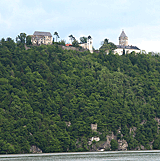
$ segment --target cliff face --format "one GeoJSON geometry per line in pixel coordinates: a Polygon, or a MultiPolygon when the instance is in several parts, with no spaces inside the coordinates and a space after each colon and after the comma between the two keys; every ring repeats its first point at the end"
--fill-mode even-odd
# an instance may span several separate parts
{"type": "MultiPolygon", "coordinates": [[[[90,139],[88,143],[88,146],[90,146],[90,151],[104,151],[113,150],[112,147],[111,142],[113,139],[116,144],[117,142],[117,145],[115,149],[116,150],[120,151],[135,150],[146,150],[146,147],[140,144],[136,144],[138,145],[134,147],[133,148],[128,146],[128,144],[127,140],[123,139],[125,138],[123,134],[121,133],[121,129],[120,127],[117,131],[116,135],[112,132],[106,136],[106,140],[101,141],[100,139],[96,140],[96,138],[94,144],[93,141],[95,139],[90,139]]],[[[137,127],[133,127],[129,129],[129,134],[131,138],[139,137],[138,136],[138,134],[136,134],[137,127]]],[[[148,148],[152,150],[153,148],[153,146],[154,140],[150,142],[149,141],[149,145],[148,148]]],[[[99,131],[96,131],[99,136],[103,135],[101,134],[103,133],[97,132],[99,131]]],[[[155,118],[155,119],[158,123],[160,119],[159,118],[155,118]]],[[[142,121],[142,125],[146,123],[146,121],[142,121]]],[[[95,129],[97,130],[97,128],[95,129]]],[[[94,138],[93,136],[92,138],[94,138]]]]}

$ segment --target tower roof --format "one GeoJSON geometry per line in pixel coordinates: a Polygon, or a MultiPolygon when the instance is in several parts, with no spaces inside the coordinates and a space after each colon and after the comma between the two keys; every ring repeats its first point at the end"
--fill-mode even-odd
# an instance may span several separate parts
{"type": "Polygon", "coordinates": [[[127,37],[123,29],[122,32],[120,36],[121,37],[127,37]]]}

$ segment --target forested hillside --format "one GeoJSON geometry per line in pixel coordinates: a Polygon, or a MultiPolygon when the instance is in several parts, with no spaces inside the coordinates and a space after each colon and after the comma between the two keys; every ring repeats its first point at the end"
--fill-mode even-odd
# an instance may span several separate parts
{"type": "Polygon", "coordinates": [[[88,151],[90,148],[88,145],[88,139],[94,135],[99,136],[101,140],[105,140],[108,133],[112,132],[116,135],[117,131],[120,127],[124,138],[128,143],[128,150],[135,149],[138,145],[143,145],[146,149],[150,149],[149,143],[153,141],[153,149],[160,149],[160,137],[157,130],[158,124],[155,118],[160,118],[160,57],[156,56],[141,54],[134,55],[134,53],[120,56],[111,54],[107,55],[103,52],[91,54],[89,51],[81,52],[69,50],[64,50],[56,44],[46,46],[42,45],[26,50],[22,44],[16,44],[12,39],[3,40],[0,41],[0,153],[29,153],[30,147],[34,144],[44,152],[88,151]],[[97,132],[92,132],[90,127],[92,123],[97,123],[98,127],[97,132]],[[135,138],[129,129],[133,127],[137,127],[135,138]],[[71,122],[71,126],[67,126],[67,122],[71,122]]]}

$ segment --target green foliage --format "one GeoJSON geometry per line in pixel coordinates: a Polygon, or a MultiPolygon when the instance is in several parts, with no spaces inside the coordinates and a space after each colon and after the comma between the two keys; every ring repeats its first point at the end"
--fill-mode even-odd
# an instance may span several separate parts
{"type": "Polygon", "coordinates": [[[118,149],[118,142],[116,140],[112,139],[110,143],[111,145],[111,150],[114,151],[118,149]]]}
{"type": "Polygon", "coordinates": [[[115,44],[111,42],[108,42],[108,39],[106,39],[101,43],[102,45],[99,50],[102,52],[106,52],[107,51],[111,53],[111,52],[117,48],[115,44]]]}
{"type": "Polygon", "coordinates": [[[32,45],[31,38],[31,36],[27,36],[26,39],[26,45],[32,45]]]}
{"type": "Polygon", "coordinates": [[[57,43],[60,45],[66,46],[65,45],[65,40],[62,40],[57,43]]]}
{"type": "Polygon", "coordinates": [[[76,39],[72,42],[72,46],[75,47],[79,47],[79,44],[77,40],[76,39]]]}
{"type": "Polygon", "coordinates": [[[60,38],[60,37],[57,31],[55,31],[54,34],[56,37],[56,41],[57,43],[57,39],[60,38]]]}
{"type": "Polygon", "coordinates": [[[69,35],[69,37],[72,43],[75,39],[75,37],[73,35],[69,35]]]}
{"type": "Polygon", "coordinates": [[[87,37],[80,37],[80,43],[87,43],[87,37]]]}
{"type": "Polygon", "coordinates": [[[26,41],[26,34],[24,33],[19,33],[21,34],[17,36],[16,39],[17,43],[23,43],[23,45],[26,41]]]}
{"type": "Polygon", "coordinates": [[[158,150],[160,150],[160,138],[159,134],[157,138],[156,136],[156,140],[155,138],[153,145],[153,149],[158,150]]]}
{"type": "MultiPolygon", "coordinates": [[[[100,138],[105,141],[106,135],[110,132],[117,134],[117,129],[121,128],[121,132],[128,143],[128,149],[132,150],[141,144],[149,150],[149,143],[155,140],[153,145],[154,149],[159,149],[159,138],[157,135],[157,123],[155,120],[156,117],[160,118],[160,80],[160,57],[156,56],[134,53],[121,56],[111,54],[107,55],[102,52],[98,54],[95,53],[91,54],[87,51],[83,52],[62,50],[62,48],[56,44],[48,45],[35,46],[28,50],[24,50],[21,46],[17,44],[10,38],[0,40],[0,135],[0,154],[13,153],[29,153],[30,147],[34,145],[38,146],[44,152],[89,151],[88,139],[98,133],[93,133],[90,127],[91,123],[97,123],[99,132],[101,133],[100,138]],[[136,126],[135,137],[128,129],[136,126]]],[[[112,150],[117,150],[117,143],[114,139],[112,142],[112,150]]],[[[120,135],[117,136],[120,140],[120,135]]]]}

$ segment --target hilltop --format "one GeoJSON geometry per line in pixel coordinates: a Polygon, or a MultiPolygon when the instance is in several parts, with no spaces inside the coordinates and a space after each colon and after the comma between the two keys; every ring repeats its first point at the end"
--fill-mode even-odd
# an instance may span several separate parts
{"type": "Polygon", "coordinates": [[[128,145],[127,150],[144,149],[160,149],[158,123],[160,116],[160,85],[160,57],[149,55],[133,53],[121,56],[110,53],[107,56],[104,51],[92,54],[88,51],[81,52],[70,50],[64,50],[56,44],[50,45],[32,46],[26,51],[23,43],[16,44],[11,38],[6,40],[2,39],[0,43],[0,154],[13,153],[29,153],[33,144],[45,153],[54,152],[81,151],[88,151],[97,150],[101,145],[107,141],[106,136],[114,135],[110,143],[112,147],[106,147],[106,150],[117,150],[118,146],[116,141],[121,140],[122,142],[126,141],[128,145]],[[88,143],[89,139],[95,136],[100,138],[103,143],[100,145],[95,141],[88,143]],[[91,130],[91,124],[97,124],[97,130],[91,130]]]}

